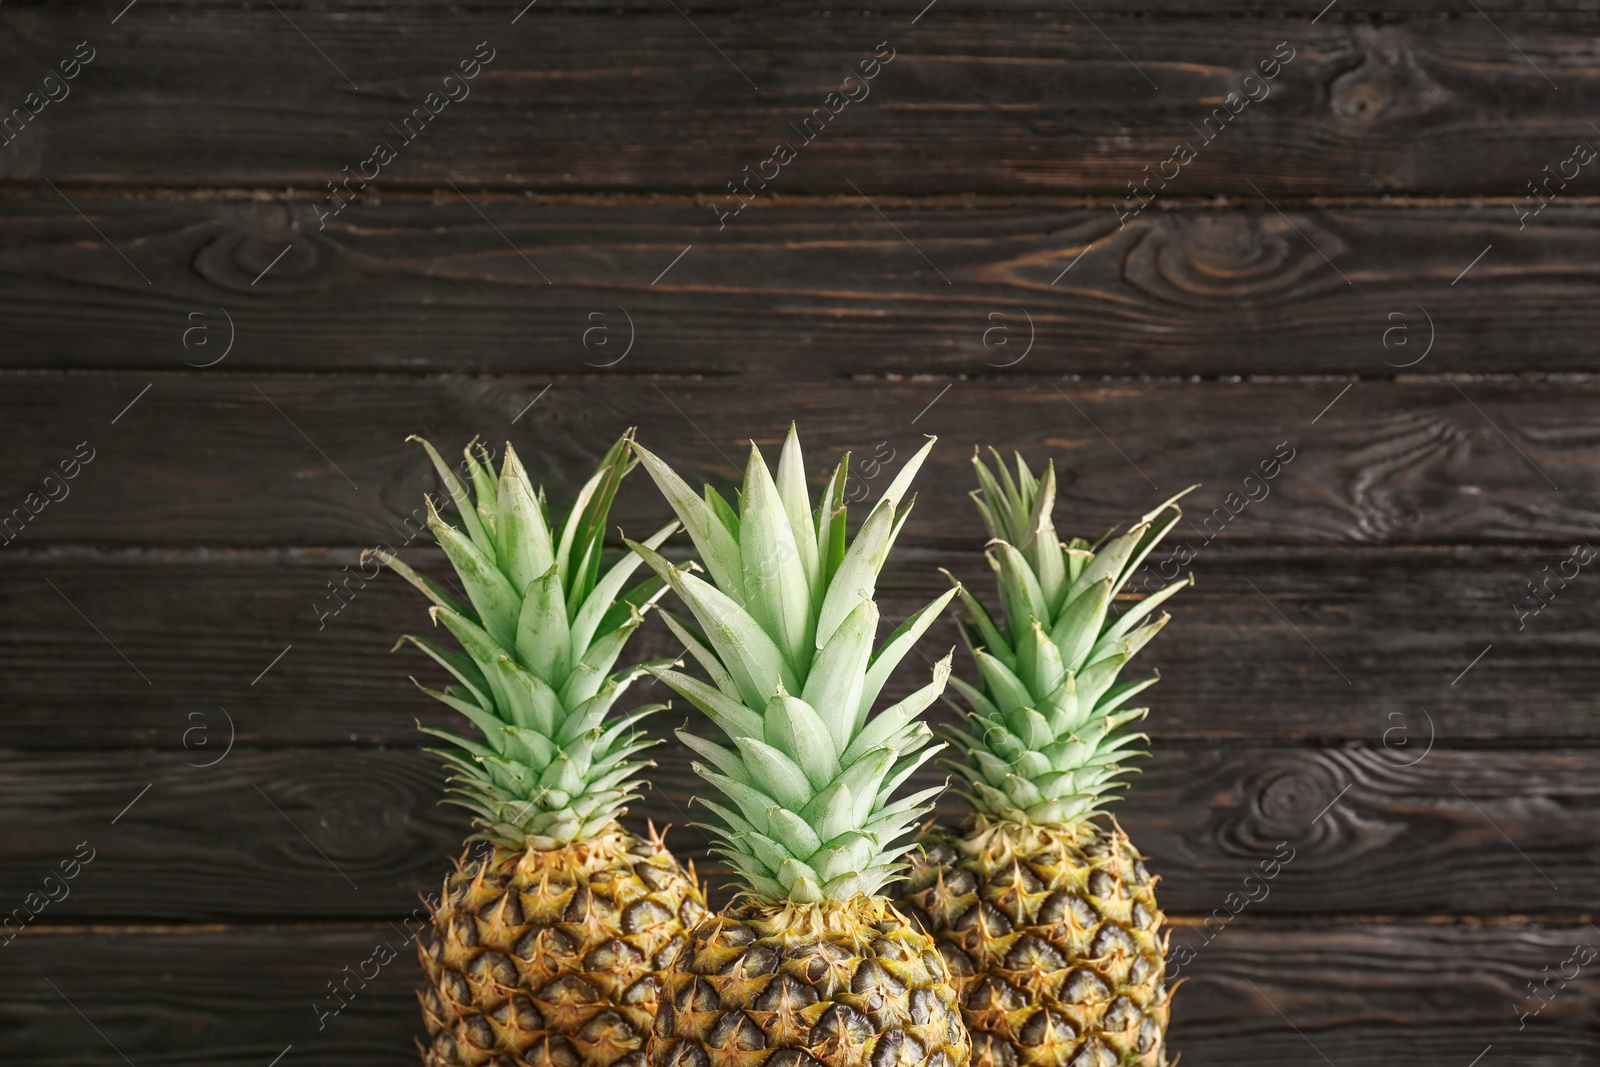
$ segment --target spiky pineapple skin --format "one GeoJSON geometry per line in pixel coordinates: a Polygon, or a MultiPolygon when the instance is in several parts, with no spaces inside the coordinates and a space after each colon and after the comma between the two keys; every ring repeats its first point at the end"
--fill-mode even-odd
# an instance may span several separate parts
{"type": "Polygon", "coordinates": [[[595,837],[554,850],[513,850],[498,844],[464,854],[445,883],[426,944],[421,938],[417,948],[429,985],[418,993],[430,1041],[422,1049],[424,1067],[640,1067],[659,991],[657,975],[685,945],[686,935],[707,913],[701,888],[665,847],[660,835],[641,840],[615,824],[595,837]]]}
{"type": "Polygon", "coordinates": [[[1163,917],[1155,899],[1156,878],[1148,874],[1143,859],[1114,820],[1091,820],[1067,828],[1026,825],[977,815],[962,836],[929,836],[900,891],[898,902],[934,938],[958,985],[964,1019],[973,1037],[972,1067],[1164,1067],[1170,990],[1165,987],[1163,917]]]}
{"type": "Polygon", "coordinates": [[[850,901],[816,905],[770,904],[743,897],[722,914],[707,919],[689,933],[688,944],[662,976],[663,992],[648,1053],[650,1067],[965,1067],[971,1050],[949,971],[933,942],[882,898],[862,896],[850,901]]]}

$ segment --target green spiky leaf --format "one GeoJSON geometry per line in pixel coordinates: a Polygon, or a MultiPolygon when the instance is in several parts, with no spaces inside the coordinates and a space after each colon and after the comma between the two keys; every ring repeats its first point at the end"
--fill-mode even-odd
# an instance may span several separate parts
{"type": "MultiPolygon", "coordinates": [[[[443,481],[466,532],[454,527],[429,503],[429,523],[471,605],[463,604],[442,587],[386,553],[381,560],[429,597],[432,614],[461,644],[460,652],[418,637],[408,639],[451,673],[461,686],[425,691],[475,723],[486,743],[427,728],[463,752],[447,756],[451,801],[472,811],[478,827],[474,837],[516,847],[553,848],[604,831],[636,796],[640,770],[649,764],[631,757],[650,744],[634,725],[659,705],[613,715],[613,704],[642,669],[634,665],[612,673],[627,640],[663,586],[655,579],[624,594],[621,589],[640,561],[630,552],[600,579],[607,515],[618,485],[632,463],[630,430],[607,451],[554,536],[544,499],[509,444],[498,472],[486,450],[468,447],[464,464],[472,493],[427,442],[422,442],[443,481]]],[[[650,538],[652,548],[661,546],[671,526],[650,538]]]]}
{"type": "Polygon", "coordinates": [[[736,513],[714,489],[698,497],[654,455],[638,449],[647,469],[701,550],[711,581],[688,575],[645,544],[633,547],[688,607],[700,629],[667,615],[668,625],[709,676],[709,684],[679,671],[656,669],[654,674],[708,715],[729,739],[728,746],[684,737],[700,757],[695,770],[731,802],[731,808],[707,803],[718,816],[719,847],[754,895],[806,903],[879,891],[897,872],[906,846],[878,837],[877,829],[892,830],[895,841],[926,811],[929,793],[898,809],[891,795],[933,751],[929,730],[915,718],[939,697],[949,673],[948,659],[935,673],[934,683],[874,717],[871,708],[891,672],[955,594],[953,590],[907,620],[873,656],[878,620],[876,581],[907,512],[910,481],[928,453],[926,445],[899,471],[852,541],[846,535],[844,492],[848,457],[835,468],[812,514],[798,437],[791,427],[774,479],[759,451],[752,446],[736,513]]]}
{"type": "Polygon", "coordinates": [[[1118,614],[1112,602],[1179,518],[1178,493],[1143,517],[1127,532],[1096,546],[1059,540],[1051,516],[1057,490],[1053,462],[1038,479],[1019,455],[1014,476],[1002,461],[992,467],[976,453],[972,461],[980,488],[972,495],[992,540],[987,551],[998,580],[1005,621],[1004,630],[977,599],[964,589],[959,592],[981,688],[952,678],[951,683],[971,710],[967,727],[945,732],[959,754],[948,765],[969,784],[971,800],[987,815],[1021,821],[1065,823],[1091,817],[1113,797],[1130,761],[1144,754],[1144,736],[1123,728],[1144,714],[1143,709],[1121,710],[1126,701],[1156,681],[1117,682],[1119,671],[1168,621],[1151,615],[1189,581],[1172,582],[1118,614]]]}

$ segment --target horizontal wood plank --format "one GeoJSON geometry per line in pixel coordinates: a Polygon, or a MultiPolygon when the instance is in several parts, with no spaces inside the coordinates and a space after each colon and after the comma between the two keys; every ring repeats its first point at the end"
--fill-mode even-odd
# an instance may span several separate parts
{"type": "MultiPolygon", "coordinates": [[[[692,14],[730,18],[753,11],[839,20],[851,19],[906,26],[928,9],[927,0],[771,0],[766,4],[748,0],[697,0],[691,5],[679,5],[692,14]]],[[[1266,0],[1233,0],[1203,5],[1197,0],[1145,0],[1115,5],[1108,0],[1092,0],[1077,6],[1087,16],[1143,14],[1155,15],[1176,14],[1224,17],[1269,16],[1287,21],[1303,16],[1308,22],[1323,9],[1313,3],[1301,11],[1266,0]]],[[[1473,14],[1473,6],[1465,0],[1398,0],[1386,5],[1373,0],[1342,0],[1318,21],[1338,20],[1352,15],[1428,13],[1473,14]]],[[[622,17],[673,12],[671,0],[540,0],[536,10],[546,14],[606,14],[622,17]]],[[[514,7],[508,12],[492,0],[387,0],[385,8],[408,13],[445,7],[468,16],[506,21],[522,9],[514,7]]],[[[1595,11],[1594,0],[1480,0],[1478,6],[1485,12],[1544,14],[1595,11]]],[[[1036,0],[939,0],[934,10],[968,16],[997,12],[1019,15],[1035,15],[1039,10],[1036,0]]],[[[139,0],[155,10],[188,11],[194,8],[174,0],[139,0]]],[[[294,3],[279,5],[289,12],[339,10],[331,6],[294,3]]]]}
{"type": "Polygon", "coordinates": [[[357,5],[299,7],[294,18],[266,3],[168,7],[150,3],[112,24],[97,7],[9,4],[1,17],[10,43],[0,97],[15,107],[87,39],[95,54],[59,102],[48,104],[2,149],[0,175],[34,182],[297,188],[297,198],[321,199],[347,166],[385,188],[700,191],[738,205],[726,185],[765,169],[771,195],[817,192],[854,195],[1058,192],[1122,197],[1148,173],[1171,178],[1163,196],[1268,195],[1492,192],[1517,197],[1586,138],[1600,91],[1593,18],[1581,14],[1395,18],[1376,25],[1359,12],[1230,21],[1207,33],[1192,18],[1108,13],[1091,22],[1073,12],[941,11],[922,19],[838,18],[757,10],[687,16],[664,6],[621,19],[611,12],[531,11],[514,26],[507,9],[434,6],[379,10],[357,5]],[[856,104],[830,96],[883,42],[895,53],[856,104]],[[482,42],[491,62],[464,88],[443,82],[482,42]],[[1293,58],[1270,83],[1244,81],[1277,55],[1293,58]],[[787,164],[767,163],[780,140],[795,154],[787,164]],[[415,107],[437,115],[401,129],[415,107]],[[808,142],[800,125],[819,108],[808,142]]]}
{"type": "MultiPolygon", "coordinates": [[[[192,371],[181,374],[18,374],[5,377],[0,409],[11,445],[0,461],[0,520],[13,519],[9,549],[57,544],[246,546],[371,544],[396,537],[433,483],[431,468],[406,435],[426,434],[452,454],[476,433],[495,443],[511,438],[558,503],[569,498],[607,446],[628,426],[691,481],[736,482],[751,440],[774,452],[792,419],[801,427],[817,476],[844,448],[855,450],[851,499],[868,500],[930,433],[944,437],[916,483],[921,505],[907,526],[907,540],[970,540],[978,531],[967,495],[973,445],[1023,450],[1037,463],[1052,455],[1058,466],[1060,525],[1093,538],[1184,487],[1204,483],[1189,503],[1187,534],[1199,553],[1205,542],[1378,545],[1483,542],[1565,545],[1594,535],[1600,454],[1594,423],[1600,378],[1552,381],[1420,379],[1380,382],[1236,380],[1075,382],[1056,379],[797,381],[775,390],[720,379],[642,380],[629,378],[253,376],[247,380],[192,371]],[[44,479],[91,450],[95,456],[66,487],[44,479]]],[[[629,532],[657,528],[667,509],[642,476],[627,484],[613,521],[629,532]]]]}
{"type": "Polygon", "coordinates": [[[1430,208],[1292,208],[1282,217],[1266,205],[1148,213],[1123,225],[1110,208],[905,203],[891,209],[906,243],[865,203],[785,200],[708,239],[704,207],[689,200],[497,200],[483,204],[488,220],[459,198],[353,207],[323,231],[307,206],[262,199],[143,199],[77,194],[73,200],[112,244],[108,247],[69,203],[48,190],[44,196],[0,198],[0,317],[13,331],[0,366],[168,370],[215,365],[217,372],[364,370],[606,374],[706,374],[774,378],[886,374],[997,377],[1056,374],[1355,374],[1597,371],[1594,242],[1600,211],[1556,203],[1523,231],[1510,203],[1430,208]]]}
{"type": "MultiPolygon", "coordinates": [[[[1393,1065],[1398,1048],[1414,1067],[1462,1067],[1492,1044],[1505,1061],[1541,1067],[1563,1067],[1600,1057],[1600,1040],[1591,1026],[1600,988],[1580,946],[1600,947],[1600,937],[1588,926],[1367,923],[1363,925],[1243,924],[1222,936],[1193,962],[1190,980],[1176,993],[1170,1043],[1188,1065],[1246,1067],[1329,1061],[1344,1067],[1393,1065]],[[1570,975],[1562,986],[1551,976],[1545,1005],[1529,991],[1549,976],[1570,975]]],[[[119,1052],[141,1067],[204,1063],[217,1067],[260,1067],[293,1046],[284,1061],[314,1067],[414,1064],[411,1035],[421,1028],[412,991],[421,975],[413,957],[403,951],[363,987],[351,979],[347,1004],[337,1015],[318,1015],[338,1005],[327,986],[349,974],[370,973],[377,945],[407,949],[399,929],[386,923],[332,928],[200,929],[183,932],[66,929],[22,937],[5,949],[8,964],[0,973],[0,1029],[9,1034],[8,1053],[37,1067],[107,1061],[119,1052]]]]}
{"type": "MultiPolygon", "coordinates": [[[[1160,901],[1169,915],[1189,921],[1172,938],[1177,947],[1198,953],[1241,916],[1493,914],[1584,915],[1600,862],[1600,751],[1590,748],[1565,752],[1429,749],[1424,717],[1416,715],[1379,744],[1325,749],[1160,744],[1114,811],[1161,879],[1160,901]]],[[[35,924],[152,921],[194,922],[391,916],[416,906],[420,894],[436,891],[468,830],[465,812],[443,806],[439,760],[426,752],[361,749],[236,749],[224,756],[221,715],[213,716],[212,748],[175,753],[10,754],[0,760],[0,839],[7,843],[0,898],[39,912],[35,924]],[[75,854],[93,857],[62,890],[60,875],[75,854]],[[44,905],[30,893],[61,898],[44,905]]],[[[656,750],[650,790],[629,815],[630,826],[674,824],[669,842],[682,860],[694,860],[721,900],[728,898],[726,867],[708,857],[706,835],[689,824],[693,797],[705,793],[682,744],[671,738],[656,750]]],[[[960,817],[960,799],[947,796],[939,815],[950,826],[960,817]]],[[[942,770],[920,776],[935,785],[942,770]]]]}
{"type": "Polygon", "coordinates": [[[1196,1064],[1303,1064],[1331,1062],[1342,1067],[1469,1064],[1486,1052],[1517,1064],[1549,1067],[1586,1062],[1600,1054],[1600,1039],[1591,1025],[1600,992],[1594,960],[1600,936],[1590,924],[1548,927],[1467,923],[1428,925],[1353,925],[1334,928],[1264,926],[1227,931],[1193,961],[1189,982],[1175,993],[1171,1045],[1196,1064]]]}
{"type": "MultiPolygon", "coordinates": [[[[1564,591],[1551,582],[1549,607],[1518,622],[1518,602],[1531,599],[1526,583],[1558,570],[1567,551],[1250,550],[1223,546],[1219,540],[1191,561],[1196,584],[1169,603],[1175,621],[1139,655],[1138,669],[1162,672],[1147,730],[1159,740],[1377,740],[1403,716],[1432,715],[1444,743],[1512,738],[1592,739],[1600,730],[1593,694],[1600,685],[1599,618],[1586,571],[1564,591]]],[[[418,743],[414,721],[444,726],[454,714],[416,691],[406,676],[434,677],[434,667],[417,652],[389,653],[399,633],[429,631],[422,598],[392,573],[364,581],[356,550],[297,552],[69,553],[0,559],[0,690],[6,694],[9,747],[24,749],[147,746],[179,751],[190,726],[212,726],[188,735],[192,746],[225,734],[225,707],[241,744],[418,743]]],[[[994,599],[976,538],[944,549],[903,548],[881,586],[885,620],[901,619],[947,588],[936,568],[948,567],[982,595],[994,599]]],[[[627,652],[641,660],[681,651],[653,617],[627,652]]],[[[924,655],[935,659],[960,641],[953,622],[940,622],[921,644],[924,655]]],[[[891,683],[891,694],[918,687],[930,662],[914,655],[891,683]]],[[[451,574],[436,550],[411,545],[403,555],[445,581],[451,574]]],[[[971,674],[963,651],[956,669],[971,674]]]]}

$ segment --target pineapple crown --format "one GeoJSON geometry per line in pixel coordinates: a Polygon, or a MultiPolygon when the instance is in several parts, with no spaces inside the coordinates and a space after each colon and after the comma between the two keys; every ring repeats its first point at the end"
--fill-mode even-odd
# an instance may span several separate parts
{"type": "MultiPolygon", "coordinates": [[[[482,733],[482,741],[423,726],[423,731],[448,741],[456,750],[437,750],[450,765],[451,801],[474,812],[478,839],[546,850],[593,837],[620,815],[636,796],[637,772],[649,762],[631,758],[654,742],[643,740],[633,724],[664,705],[651,705],[614,717],[611,708],[646,668],[611,669],[648,608],[665,590],[656,577],[622,591],[641,560],[631,552],[600,576],[606,518],[620,482],[631,468],[631,430],[610,447],[557,531],[549,519],[542,489],[536,491],[509,443],[498,475],[490,457],[464,450],[474,498],[429,442],[420,439],[459,513],[464,531],[445,521],[428,500],[428,524],[455,571],[467,603],[390,555],[382,560],[432,600],[431,617],[458,640],[460,651],[411,634],[403,637],[444,667],[457,682],[440,692],[417,684],[426,693],[462,713],[482,733]]],[[[678,526],[672,522],[644,543],[657,548],[678,526]]]]}
{"type": "Polygon", "coordinates": [[[694,769],[721,792],[729,804],[701,800],[721,821],[708,827],[754,897],[807,905],[875,894],[898,873],[909,835],[942,785],[891,801],[896,789],[941,747],[918,716],[941,695],[950,671],[949,655],[934,668],[932,683],[872,717],[869,713],[890,674],[951,599],[953,590],[911,616],[873,653],[879,613],[873,597],[879,572],[911,506],[900,502],[933,441],[908,461],[847,546],[844,493],[850,455],[835,468],[813,514],[799,441],[792,425],[774,478],[753,443],[737,509],[708,485],[702,498],[656,456],[636,445],[634,449],[686,527],[712,580],[705,581],[670,564],[646,544],[632,546],[686,604],[699,628],[664,611],[661,616],[710,677],[710,685],[673,669],[651,668],[653,674],[700,709],[719,727],[731,745],[718,744],[681,730],[678,736],[701,757],[694,769]]]}
{"type": "Polygon", "coordinates": [[[1149,711],[1123,705],[1158,679],[1158,674],[1118,683],[1119,671],[1171,618],[1150,619],[1153,611],[1193,579],[1176,580],[1117,615],[1110,611],[1116,595],[1181,517],[1177,494],[1141,518],[1128,532],[1094,546],[1078,538],[1062,544],[1051,519],[1056,489],[1053,461],[1037,479],[1019,453],[1014,478],[995,451],[998,479],[975,450],[973,462],[981,488],[971,493],[992,539],[984,553],[997,578],[1005,619],[1004,630],[970,592],[956,584],[964,611],[963,630],[980,675],[982,688],[950,679],[969,706],[966,729],[944,731],[965,759],[950,766],[966,782],[966,794],[981,813],[1026,824],[1067,825],[1087,819],[1112,799],[1131,758],[1145,755],[1146,736],[1129,728],[1149,711]]]}

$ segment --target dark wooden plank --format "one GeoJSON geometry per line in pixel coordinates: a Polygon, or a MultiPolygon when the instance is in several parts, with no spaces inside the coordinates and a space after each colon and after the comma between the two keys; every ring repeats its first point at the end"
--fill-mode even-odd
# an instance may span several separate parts
{"type": "MultiPolygon", "coordinates": [[[[6,377],[0,408],[11,446],[0,460],[0,516],[26,505],[39,511],[8,548],[78,543],[113,545],[360,545],[394,537],[432,482],[431,468],[406,435],[423,432],[450,449],[479,433],[492,442],[513,438],[558,501],[567,497],[618,433],[628,425],[690,480],[736,481],[751,439],[774,451],[795,419],[818,463],[852,447],[865,472],[892,470],[930,434],[944,435],[917,484],[923,505],[909,522],[907,540],[969,539],[977,532],[968,500],[970,449],[978,443],[1056,457],[1065,525],[1094,537],[1187,485],[1207,483],[1190,507],[1195,551],[1207,536],[1199,520],[1223,508],[1211,527],[1230,543],[1395,544],[1496,541],[1557,546],[1593,536],[1600,450],[1592,425],[1600,388],[1597,380],[1437,379],[1350,383],[1324,381],[792,380],[780,389],[717,379],[667,380],[436,376],[420,378],[286,376],[244,379],[188,374],[21,374],[6,377]],[[96,453],[60,503],[39,508],[49,475],[85,441],[96,453]],[[1270,496],[1244,507],[1244,491],[1270,496]]],[[[631,532],[660,523],[665,508],[645,479],[632,479],[614,515],[631,532]]],[[[865,476],[851,491],[862,497],[877,491],[865,476]]]]}
{"type": "MultiPolygon", "coordinates": [[[[1463,1067],[1492,1043],[1503,1062],[1552,1067],[1592,1062],[1600,1048],[1591,1020],[1600,991],[1591,962],[1552,999],[1519,1033],[1517,1016],[1540,1005],[1529,990],[1549,974],[1572,973],[1575,946],[1600,947],[1600,937],[1588,926],[1389,924],[1322,926],[1240,923],[1194,962],[1191,980],[1177,993],[1170,1041],[1188,1065],[1246,1067],[1330,1061],[1342,1067],[1393,1065],[1399,1049],[1413,1067],[1463,1067]]],[[[402,953],[318,1032],[316,1005],[333,1006],[326,983],[359,970],[381,942],[395,949],[404,939],[386,924],[329,928],[53,931],[17,939],[0,974],[0,1025],[11,1058],[39,1066],[111,1060],[114,1046],[140,1067],[206,1062],[213,1067],[260,1067],[293,1045],[284,1062],[308,1066],[414,1064],[411,1035],[421,1028],[411,990],[421,975],[413,958],[402,953]]]]}
{"type": "Polygon", "coordinates": [[[240,745],[226,753],[226,717],[213,707],[209,717],[189,720],[191,751],[12,755],[1,764],[0,817],[5,843],[4,898],[22,903],[29,893],[65,898],[45,904],[34,924],[143,919],[190,922],[281,918],[389,917],[417,907],[422,894],[437,892],[468,832],[468,813],[440,803],[444,795],[439,759],[425,752],[354,748],[261,750],[240,745]],[[93,857],[62,890],[61,864],[76,852],[93,857]]]}
{"type": "MultiPolygon", "coordinates": [[[[1174,945],[1200,953],[1220,931],[1249,916],[1448,914],[1582,916],[1600,871],[1600,755],[1594,748],[1568,752],[1428,749],[1424,718],[1416,714],[1409,746],[1358,745],[1333,750],[1162,744],[1114,810],[1163,881],[1159,898],[1170,916],[1211,921],[1209,929],[1191,923],[1174,933],[1174,945]]],[[[45,883],[82,843],[94,859],[70,882],[64,898],[44,906],[35,923],[380,918],[414,907],[421,893],[436,890],[467,832],[466,813],[444,806],[437,758],[420,751],[240,747],[209,768],[213,753],[16,753],[0,761],[0,899],[24,902],[30,893],[63,893],[59,881],[45,883]]],[[[656,751],[651,791],[632,810],[629,825],[674,824],[669,841],[682,860],[693,860],[725,900],[726,869],[707,855],[708,839],[688,824],[692,798],[705,788],[690,770],[690,754],[673,738],[656,751]]],[[[957,818],[959,800],[948,798],[941,817],[957,818]]]]}
{"type": "Polygon", "coordinates": [[[1556,751],[1429,749],[1427,717],[1414,708],[1387,721],[1393,732],[1377,744],[1324,749],[1158,746],[1143,776],[1136,777],[1115,813],[1163,880],[1159,897],[1168,913],[1191,919],[1172,941],[1197,954],[1245,912],[1264,915],[1364,914],[1583,915],[1590,910],[1600,853],[1588,823],[1600,813],[1600,791],[1595,786],[1600,754],[1591,748],[1556,751]]]}
{"type": "Polygon", "coordinates": [[[84,39],[96,53],[60,104],[51,104],[3,151],[5,177],[59,182],[296,187],[298,198],[321,198],[347,165],[354,174],[388,140],[393,161],[365,172],[386,188],[469,189],[704,191],[716,195],[772,157],[776,142],[791,138],[794,162],[768,165],[770,192],[862,194],[1068,192],[1121,197],[1187,143],[1197,159],[1167,165],[1173,196],[1274,196],[1322,193],[1496,193],[1516,197],[1587,138],[1600,87],[1590,15],[1403,17],[1381,24],[1337,11],[1314,23],[1310,3],[1286,19],[1232,19],[1208,29],[1193,18],[1107,13],[1092,26],[1074,13],[939,12],[916,23],[750,11],[706,15],[693,26],[667,7],[632,15],[534,10],[513,27],[507,9],[312,7],[293,22],[267,3],[141,8],[112,25],[101,9],[71,5],[7,6],[3,19],[12,45],[0,99],[21,101],[84,39]],[[481,41],[496,54],[462,101],[448,105],[408,144],[397,128],[481,41]],[[810,144],[795,130],[882,41],[897,53],[858,104],[845,106],[810,144]],[[1243,81],[1279,53],[1294,57],[1271,84],[1243,81]],[[1267,94],[1253,105],[1236,95],[1205,138],[1199,127],[1233,93],[1267,94]]]}
{"type": "Polygon", "coordinates": [[[1464,923],[1356,925],[1328,928],[1269,925],[1228,931],[1192,963],[1189,982],[1176,993],[1171,1040],[1188,1064],[1308,1064],[1328,1061],[1343,1067],[1380,1064],[1463,1065],[1486,1052],[1504,1062],[1551,1067],[1591,1062],[1600,1054],[1600,1040],[1591,1024],[1600,988],[1593,959],[1600,946],[1600,934],[1590,924],[1556,927],[1464,923]],[[1530,991],[1549,978],[1544,996],[1555,998],[1519,1030],[1519,1012],[1531,1013],[1543,1003],[1530,991]],[[1577,976],[1563,986],[1555,975],[1577,976]]]}
{"type": "Polygon", "coordinates": [[[0,970],[0,1046],[10,1061],[40,1065],[129,1060],[141,1067],[203,1063],[215,1067],[262,1067],[281,1054],[285,1065],[413,1065],[418,1058],[412,1039],[423,1030],[414,993],[422,973],[401,922],[403,910],[389,923],[319,927],[51,930],[20,938],[6,947],[7,966],[0,970]],[[360,974],[373,975],[376,947],[384,943],[396,956],[362,987],[360,974]],[[345,1010],[328,1015],[339,1004],[329,988],[350,976],[345,1010]]]}
{"type": "MultiPolygon", "coordinates": [[[[1175,621],[1139,658],[1163,674],[1147,729],[1158,739],[1380,739],[1401,713],[1421,722],[1418,706],[1429,710],[1445,743],[1514,737],[1586,740],[1600,732],[1593,694],[1600,685],[1597,606],[1582,576],[1518,631],[1516,599],[1567,551],[1245,550],[1218,543],[1192,561],[1197,584],[1171,603],[1175,621]]],[[[362,585],[356,550],[274,553],[74,553],[0,558],[0,691],[7,695],[7,746],[25,749],[143,745],[179,751],[185,730],[227,707],[241,744],[417,743],[414,720],[441,726],[453,714],[415,691],[406,675],[431,676],[431,665],[418,653],[389,654],[397,634],[428,629],[422,598],[391,574],[362,585]]],[[[984,591],[991,585],[974,538],[942,550],[905,548],[883,583],[885,619],[899,620],[943,590],[942,564],[984,591]]],[[[652,619],[629,651],[641,659],[678,653],[661,623],[652,619]]],[[[952,623],[941,623],[923,642],[923,653],[934,658],[960,641],[952,623]]],[[[404,554],[443,579],[449,574],[435,551],[412,548],[404,554]]],[[[927,664],[914,656],[894,688],[914,688],[927,664]]]]}
{"type": "MultiPolygon", "coordinates": [[[[711,17],[733,18],[754,11],[820,19],[876,21],[888,26],[907,26],[928,8],[927,0],[774,0],[760,4],[747,0],[697,0],[687,11],[711,17]]],[[[1203,5],[1196,0],[1146,0],[1116,5],[1107,0],[1092,0],[1077,7],[1086,16],[1145,14],[1163,15],[1268,16],[1290,23],[1303,17],[1308,22],[1323,9],[1314,3],[1302,6],[1266,0],[1235,0],[1203,5]]],[[[1463,0],[1401,0],[1381,5],[1375,0],[1342,0],[1319,21],[1342,21],[1356,15],[1430,13],[1474,14],[1473,5],[1463,0]]],[[[673,11],[667,0],[540,0],[536,9],[545,14],[606,14],[625,17],[673,11]]],[[[468,17],[508,22],[521,8],[502,11],[502,5],[483,0],[464,3],[453,0],[387,0],[385,8],[408,13],[446,7],[468,17]]],[[[1595,11],[1593,0],[1483,0],[1477,6],[1486,12],[1542,14],[1595,11]]],[[[1036,0],[939,0],[934,10],[968,16],[999,12],[1023,16],[1039,12],[1036,0]]],[[[154,10],[185,13],[193,8],[174,0],[140,0],[154,10]]],[[[328,12],[338,10],[338,5],[283,5],[286,11],[328,12]]],[[[18,7],[42,5],[50,0],[22,0],[18,7]]]]}
{"type": "Polygon", "coordinates": [[[1291,209],[1286,219],[1264,205],[1149,213],[1121,227],[1110,208],[902,203],[893,214],[916,248],[898,239],[867,205],[785,200],[707,240],[704,207],[691,201],[498,200],[485,202],[493,227],[462,201],[394,200],[354,209],[321,231],[310,208],[257,199],[134,199],[76,194],[74,201],[151,282],[149,286],[53,191],[0,200],[0,317],[13,331],[0,366],[168,370],[216,363],[217,373],[329,369],[541,373],[805,375],[914,374],[1390,374],[1398,372],[1594,371],[1600,316],[1590,255],[1600,211],[1556,203],[1523,232],[1511,206],[1291,209]],[[1488,244],[1493,251],[1455,282],[1488,244]],[[506,244],[524,249],[543,277],[506,244]],[[953,283],[947,287],[917,248],[953,283]]]}

